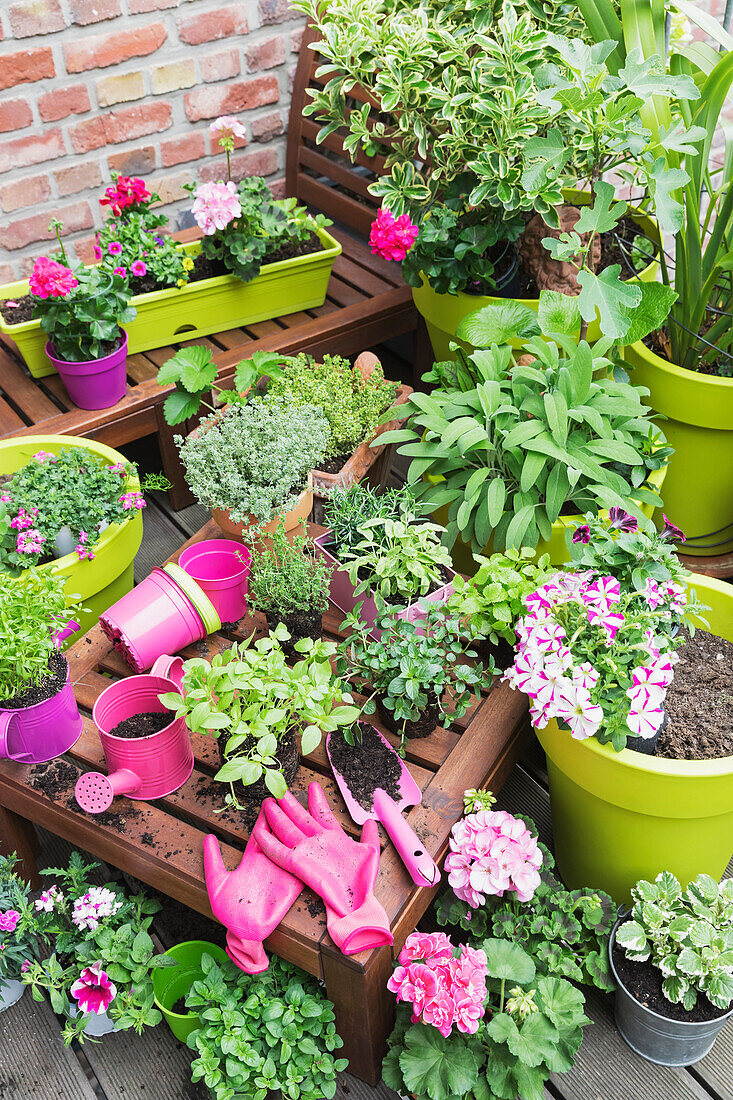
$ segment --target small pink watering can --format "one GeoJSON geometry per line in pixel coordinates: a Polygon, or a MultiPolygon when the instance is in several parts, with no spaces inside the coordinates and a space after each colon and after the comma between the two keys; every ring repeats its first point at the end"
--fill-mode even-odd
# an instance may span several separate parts
{"type": "Polygon", "coordinates": [[[157,659],[150,674],[131,676],[112,684],[102,692],[93,707],[93,720],[98,729],[109,771],[107,776],[97,772],[89,772],[79,777],[75,790],[75,797],[80,807],[88,813],[102,813],[111,806],[115,795],[126,795],[135,800],[157,799],[172,793],[185,783],[193,771],[194,761],[189,732],[183,718],[175,719],[171,713],[171,722],[161,730],[141,738],[120,738],[109,733],[120,723],[136,714],[152,712],[166,713],[167,708],[157,699],[162,693],[181,691],[183,662],[181,658],[164,655],[157,659]]]}

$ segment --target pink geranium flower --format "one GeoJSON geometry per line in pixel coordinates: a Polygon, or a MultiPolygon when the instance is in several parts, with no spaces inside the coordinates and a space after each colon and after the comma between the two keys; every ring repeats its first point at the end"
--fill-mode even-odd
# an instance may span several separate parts
{"type": "Polygon", "coordinates": [[[20,912],[10,909],[4,912],[0,910],[0,931],[10,932],[10,933],[14,932],[20,917],[20,912]]]}
{"type": "Polygon", "coordinates": [[[219,142],[226,141],[233,143],[235,139],[246,141],[246,129],[234,116],[219,116],[209,127],[211,134],[217,138],[219,142]]]}
{"type": "Polygon", "coordinates": [[[42,299],[53,297],[66,297],[70,291],[78,285],[78,281],[71,270],[62,264],[47,257],[39,257],[35,262],[29,282],[29,287],[31,294],[42,299]]]}
{"type": "Polygon", "coordinates": [[[91,966],[83,969],[78,980],[71,986],[70,993],[78,1003],[80,1011],[86,1014],[100,1014],[106,1011],[116,996],[117,990],[102,967],[102,962],[96,962],[91,966]]]}
{"type": "Polygon", "coordinates": [[[191,211],[197,223],[205,235],[211,235],[218,230],[222,230],[235,219],[241,216],[241,206],[237,195],[234,181],[220,182],[200,184],[195,193],[195,198],[191,211]]]}
{"type": "Polygon", "coordinates": [[[371,226],[369,241],[372,253],[387,260],[400,261],[404,260],[414,243],[418,235],[418,227],[412,222],[407,214],[403,214],[396,218],[389,210],[381,208],[371,226]]]}

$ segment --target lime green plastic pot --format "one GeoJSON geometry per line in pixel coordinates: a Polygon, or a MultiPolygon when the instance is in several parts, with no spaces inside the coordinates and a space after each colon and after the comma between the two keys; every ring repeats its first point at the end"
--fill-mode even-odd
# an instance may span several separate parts
{"type": "MultiPolygon", "coordinates": [[[[263,265],[257,277],[246,283],[231,275],[222,275],[176,287],[133,296],[131,301],[137,311],[136,319],[125,327],[128,334],[128,355],[241,326],[323,305],[333,263],[342,250],[340,243],[324,230],[313,227],[324,247],[322,251],[263,265]]],[[[0,330],[15,341],[33,377],[39,378],[56,372],[44,352],[47,337],[36,319],[17,325],[8,325],[0,314],[0,330]]],[[[22,281],[0,287],[0,300],[17,298],[29,293],[28,281],[22,281]]],[[[197,241],[181,247],[190,257],[200,253],[201,244],[197,241]]]]}
{"type": "Polygon", "coordinates": [[[185,1043],[191,1033],[202,1026],[199,1016],[192,1011],[181,1015],[170,1010],[176,1002],[188,992],[194,982],[202,980],[201,959],[204,954],[208,954],[218,963],[227,963],[229,959],[225,951],[215,944],[199,940],[183,942],[169,949],[165,954],[176,961],[177,967],[162,967],[151,969],[155,1002],[175,1037],[185,1043]]]}
{"type": "MultiPolygon", "coordinates": [[[[64,642],[65,646],[70,645],[97,622],[99,615],[132,589],[134,581],[133,573],[134,559],[142,540],[143,526],[141,511],[136,511],[124,524],[114,524],[105,529],[94,548],[95,559],[80,561],[76,551],[41,567],[66,578],[66,594],[69,602],[80,601],[87,610],[76,616],[81,628],[64,642]]],[[[127,461],[121,453],[99,442],[85,438],[59,435],[35,435],[0,441],[0,474],[13,473],[28,463],[35,453],[41,450],[58,453],[65,447],[83,447],[111,465],[127,461]]],[[[138,479],[129,479],[129,490],[140,490],[138,479]]]]}
{"type": "MultiPolygon", "coordinates": [[[[618,903],[629,902],[631,888],[641,878],[652,880],[662,870],[670,871],[685,885],[702,871],[719,880],[733,852],[733,757],[702,761],[680,761],[649,756],[626,750],[619,753],[593,739],[574,740],[553,721],[536,733],[547,756],[556,862],[568,888],[595,887],[610,893],[618,903]]],[[[733,587],[723,582],[693,574],[689,582],[702,602],[711,608],[706,614],[712,633],[733,641],[733,587]]]]}
{"type": "MultiPolygon", "coordinates": [[[[570,559],[565,536],[567,529],[583,522],[583,517],[579,515],[561,517],[553,525],[550,540],[540,540],[537,545],[536,556],[548,553],[551,565],[560,565],[570,559]]],[[[472,551],[459,535],[451,551],[454,569],[459,572],[471,576],[477,572],[477,565],[472,551]]],[[[666,477],[666,466],[649,474],[648,484],[660,493],[666,477]]],[[[435,511],[430,518],[435,522],[447,526],[449,507],[445,505],[435,511]]],[[[639,503],[638,507],[645,516],[652,518],[655,510],[653,505],[639,503]]],[[[490,556],[494,552],[493,539],[480,551],[483,556],[490,556]]],[[[428,480],[436,481],[441,479],[429,476],[428,480]]],[[[601,511],[602,517],[609,514],[605,511],[601,511]]]]}
{"type": "Polygon", "coordinates": [[[733,551],[733,440],[733,379],[714,377],[686,370],[663,359],[638,342],[624,349],[623,358],[631,369],[631,382],[649,388],[648,404],[663,417],[661,424],[668,441],[675,451],[670,460],[664,495],[665,515],[688,536],[683,548],[685,554],[700,556],[718,555],[733,551]]]}
{"type": "MultiPolygon", "coordinates": [[[[456,330],[461,320],[466,316],[488,305],[507,300],[499,297],[471,295],[461,292],[454,295],[436,293],[423,278],[422,286],[412,291],[416,308],[425,321],[436,361],[446,361],[455,358],[449,347],[451,341],[456,341],[456,330]]],[[[658,232],[654,221],[639,211],[631,210],[634,220],[651,240],[658,241],[658,232]]],[[[627,281],[655,281],[659,265],[655,259],[637,276],[627,281]]],[[[588,202],[587,193],[568,191],[566,195],[567,201],[582,205],[588,202]]],[[[595,320],[589,325],[587,338],[590,343],[598,340],[601,334],[599,323],[595,320]]],[[[538,298],[518,299],[520,304],[537,312],[539,304],[538,298]]],[[[474,349],[463,341],[458,341],[468,352],[474,349]]]]}

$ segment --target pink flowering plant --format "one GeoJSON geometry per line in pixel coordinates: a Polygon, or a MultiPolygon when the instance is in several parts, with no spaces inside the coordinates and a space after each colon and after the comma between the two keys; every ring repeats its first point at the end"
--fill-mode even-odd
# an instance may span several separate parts
{"type": "Polygon", "coordinates": [[[21,860],[14,853],[6,857],[0,855],[0,996],[6,981],[20,979],[24,971],[34,958],[39,957],[43,944],[32,930],[24,929],[21,923],[21,915],[27,906],[30,893],[29,886],[16,869],[21,860]]]}
{"type": "Polygon", "coordinates": [[[557,572],[525,599],[526,613],[518,624],[516,658],[504,677],[512,687],[529,695],[532,722],[541,729],[554,719],[577,740],[593,737],[621,752],[629,739],[653,740],[662,723],[664,698],[673,678],[677,656],[674,651],[683,639],[672,637],[665,629],[672,613],[665,603],[654,608],[640,601],[635,592],[622,591],[620,583],[614,576],[586,572],[557,572]]]}
{"type": "Polygon", "coordinates": [[[97,233],[95,240],[95,258],[101,267],[113,273],[118,267],[124,270],[124,278],[133,295],[169,287],[181,287],[186,285],[194,268],[194,261],[183,248],[163,229],[168,219],[162,215],[155,216],[133,210],[123,217],[109,219],[97,233]]]}
{"type": "Polygon", "coordinates": [[[154,1004],[151,970],[157,967],[173,965],[173,961],[162,955],[157,955],[149,931],[153,916],[160,908],[159,903],[141,893],[129,896],[115,883],[100,885],[93,881],[93,873],[99,864],[88,863],[75,851],[66,868],[48,868],[41,873],[57,880],[34,900],[24,904],[18,927],[31,931],[48,945],[49,951],[34,959],[23,971],[22,980],[31,987],[34,999],[40,1001],[47,995],[55,1012],[65,1018],[64,1041],[68,1046],[75,1038],[82,1042],[90,1016],[107,1012],[118,1030],[134,1029],[138,1033],[160,1021],[161,1015],[154,1004]]]}
{"type": "Polygon", "coordinates": [[[479,946],[457,945],[443,932],[427,933],[415,932],[407,938],[388,986],[397,999],[397,1019],[383,1066],[385,1084],[403,1095],[412,1094],[420,1100],[454,1100],[458,1096],[481,1100],[493,1097],[542,1096],[544,1083],[550,1073],[569,1070],[581,1042],[583,1025],[589,1022],[583,1011],[584,996],[564,979],[538,975],[533,960],[521,947],[504,939],[486,938],[479,946]]]}

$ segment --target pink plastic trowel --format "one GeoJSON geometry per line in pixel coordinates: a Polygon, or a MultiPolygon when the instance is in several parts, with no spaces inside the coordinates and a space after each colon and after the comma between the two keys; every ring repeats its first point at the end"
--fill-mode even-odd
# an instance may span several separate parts
{"type": "MultiPolygon", "coordinates": [[[[335,779],[354,823],[361,825],[370,818],[374,818],[384,826],[413,880],[418,886],[431,887],[437,885],[441,877],[440,870],[402,813],[405,809],[421,804],[421,792],[404,762],[382,734],[370,725],[360,722],[360,726],[375,733],[398,764],[400,771],[399,786],[399,800],[395,801],[384,789],[377,787],[374,792],[372,805],[368,810],[352,793],[347,780],[334,763],[331,751],[331,734],[327,736],[326,748],[335,779]]],[[[356,759],[361,752],[364,773],[368,774],[371,768],[369,756],[362,744],[356,742],[354,746],[349,746],[349,754],[354,753],[356,759]]]]}

